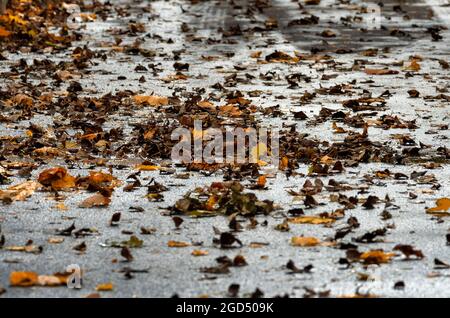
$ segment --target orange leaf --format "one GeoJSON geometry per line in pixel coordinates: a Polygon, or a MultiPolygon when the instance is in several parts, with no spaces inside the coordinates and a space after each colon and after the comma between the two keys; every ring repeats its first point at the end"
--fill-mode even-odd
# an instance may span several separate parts
{"type": "Polygon", "coordinates": [[[160,170],[161,167],[152,165],[140,165],[136,166],[136,169],[142,171],[155,171],[160,170]]]}
{"type": "Polygon", "coordinates": [[[0,37],[7,37],[11,35],[11,32],[7,30],[2,27],[0,27],[0,37]]]}
{"type": "Polygon", "coordinates": [[[292,237],[291,242],[292,246],[309,247],[316,246],[320,244],[320,240],[314,237],[292,237]]]}
{"type": "Polygon", "coordinates": [[[165,106],[169,104],[169,101],[167,97],[157,96],[152,96],[138,95],[133,97],[136,104],[142,105],[155,106],[155,107],[160,106],[165,106]]]}
{"type": "Polygon", "coordinates": [[[266,181],[266,176],[262,175],[263,176],[258,177],[257,181],[257,185],[262,188],[265,186],[267,179],[266,181]]]}
{"type": "Polygon", "coordinates": [[[209,211],[213,211],[215,210],[215,206],[217,202],[217,200],[216,196],[212,195],[208,198],[208,199],[206,203],[206,209],[209,211]]]}
{"type": "Polygon", "coordinates": [[[319,216],[299,216],[301,217],[297,217],[288,219],[288,222],[295,224],[327,224],[334,223],[336,219],[328,218],[323,218],[319,216]]]}
{"type": "Polygon", "coordinates": [[[404,69],[408,71],[411,71],[416,72],[420,71],[421,67],[417,60],[415,59],[413,59],[409,66],[405,67],[404,69]]]}
{"type": "Polygon", "coordinates": [[[389,75],[398,74],[399,72],[395,70],[383,69],[365,69],[365,73],[369,75],[389,75]]]}
{"type": "Polygon", "coordinates": [[[168,242],[168,247],[172,247],[179,248],[186,247],[190,246],[190,244],[186,242],[174,241],[172,241],[172,240],[168,242]]]}
{"type": "Polygon", "coordinates": [[[198,257],[199,256],[205,256],[209,254],[208,251],[198,250],[193,250],[191,254],[194,256],[198,257]]]}
{"type": "Polygon", "coordinates": [[[34,272],[11,272],[10,275],[10,284],[11,286],[24,287],[28,287],[36,285],[38,282],[38,276],[39,275],[34,272]]]}
{"type": "Polygon", "coordinates": [[[106,284],[101,284],[97,285],[96,290],[97,291],[111,291],[115,288],[114,287],[112,283],[104,283],[106,284]]]}
{"type": "Polygon", "coordinates": [[[109,205],[111,201],[111,199],[99,193],[96,194],[84,200],[79,206],[79,207],[84,208],[103,207],[105,207],[109,205]]]}
{"type": "Polygon", "coordinates": [[[59,167],[48,169],[40,174],[38,178],[38,182],[45,186],[51,186],[53,189],[58,190],[66,189],[75,187],[75,178],[69,174],[65,168],[59,167]]]}

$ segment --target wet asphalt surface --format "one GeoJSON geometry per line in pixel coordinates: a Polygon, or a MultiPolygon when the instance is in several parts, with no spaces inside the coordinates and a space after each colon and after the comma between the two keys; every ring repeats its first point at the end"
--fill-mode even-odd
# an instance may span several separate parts
{"type": "MultiPolygon", "coordinates": [[[[169,297],[176,294],[182,297],[226,297],[229,284],[240,283],[240,296],[245,297],[259,288],[267,298],[286,294],[292,297],[304,297],[307,289],[320,292],[329,290],[332,297],[351,296],[358,292],[383,297],[450,297],[450,269],[439,270],[434,268],[434,258],[450,263],[450,249],[445,238],[450,229],[449,218],[437,218],[425,213],[426,208],[433,206],[436,198],[450,197],[450,167],[445,164],[427,173],[434,174],[441,188],[431,190],[431,184],[419,184],[412,180],[377,180],[362,197],[372,194],[382,198],[388,194],[397,208],[391,208],[392,220],[381,221],[382,204],[372,210],[356,209],[347,211],[346,217],[356,216],[361,226],[345,238],[345,242],[372,230],[391,225],[383,242],[359,245],[361,251],[380,248],[390,252],[396,244],[411,244],[425,254],[424,260],[406,260],[399,254],[391,263],[364,267],[360,264],[341,265],[338,260],[345,256],[345,251],[327,246],[300,248],[288,245],[292,236],[313,236],[325,240],[333,236],[337,228],[344,226],[346,220],[339,220],[330,228],[320,225],[291,225],[291,232],[275,232],[273,227],[281,222],[289,209],[303,206],[302,201],[288,194],[287,189],[299,190],[307,178],[308,166],[300,164],[299,175],[288,179],[281,173],[268,179],[267,190],[252,190],[261,199],[273,200],[280,209],[268,217],[257,217],[259,224],[256,228],[236,233],[244,247],[223,250],[213,244],[214,227],[225,231],[228,227],[227,217],[185,218],[179,230],[175,229],[172,219],[164,215],[164,208],[172,205],[188,191],[224,179],[221,173],[206,176],[191,172],[188,179],[162,175],[158,172],[143,172],[140,177],[144,184],[153,178],[169,187],[161,203],[148,202],[145,187],[128,194],[117,188],[107,209],[80,209],[77,204],[90,195],[81,191],[64,193],[67,212],[55,208],[56,202],[48,193],[38,192],[26,201],[0,206],[0,225],[9,245],[23,245],[29,238],[45,249],[38,255],[0,250],[0,286],[7,289],[1,297],[83,297],[94,292],[98,284],[112,282],[115,290],[101,293],[101,297],[169,297]],[[7,286],[10,271],[29,270],[45,275],[63,270],[70,264],[78,264],[84,271],[82,289],[34,287],[30,288],[15,288],[7,286]],[[132,232],[144,240],[144,247],[131,250],[135,260],[130,263],[121,262],[120,249],[105,246],[108,241],[123,241],[130,237],[121,231],[132,232]],[[199,269],[216,265],[215,258],[226,255],[231,258],[239,254],[246,258],[248,266],[230,269],[229,274],[204,274],[199,269]],[[77,228],[95,228],[99,233],[83,238],[66,237],[61,244],[50,244],[46,241],[55,235],[55,230],[69,227],[74,221],[77,228]],[[308,274],[292,274],[284,265],[292,259],[299,268],[312,263],[314,269],[308,274]],[[189,242],[198,245],[184,248],[169,248],[166,243],[170,240],[189,242]],[[120,271],[125,267],[146,271],[128,279],[120,271]],[[114,212],[122,212],[122,218],[118,227],[109,227],[109,221],[114,212]],[[139,235],[141,226],[156,228],[154,235],[139,235]],[[88,247],[85,253],[75,252],[72,247],[84,241],[88,247]],[[209,252],[207,256],[193,257],[191,251],[200,248],[209,252]],[[399,280],[405,283],[405,289],[393,289],[399,280]],[[409,192],[418,193],[418,198],[410,199],[409,192]],[[142,212],[135,212],[129,207],[142,207],[142,212]],[[367,273],[366,282],[357,278],[367,273]],[[256,249],[251,243],[265,243],[256,249]]],[[[285,27],[297,14],[296,2],[276,0],[273,7],[262,13],[254,12],[254,22],[239,13],[239,0],[232,9],[227,1],[205,1],[195,4],[184,1],[151,1],[152,12],[144,13],[139,7],[148,7],[148,2],[120,1],[119,6],[131,6],[134,16],[87,23],[84,33],[91,49],[107,50],[112,40],[111,30],[120,28],[130,20],[143,21],[149,34],[173,40],[163,46],[151,36],[145,37],[142,46],[156,51],[158,55],[152,63],[160,63],[162,77],[173,73],[171,56],[173,51],[182,50],[182,60],[191,65],[188,82],[163,84],[157,77],[148,76],[146,84],[138,82],[141,75],[133,71],[137,64],[149,64],[145,57],[116,55],[91,67],[91,74],[80,79],[80,83],[93,95],[127,89],[147,94],[170,95],[173,89],[208,88],[232,72],[234,65],[246,65],[245,73],[257,75],[271,71],[280,75],[295,71],[307,74],[314,79],[295,90],[287,91],[281,80],[268,83],[260,79],[236,87],[245,92],[262,89],[266,94],[251,100],[256,104],[269,107],[279,105],[283,115],[278,118],[260,118],[269,125],[296,124],[298,129],[322,140],[336,141],[344,138],[333,133],[329,121],[312,127],[292,119],[291,110],[301,110],[312,117],[323,107],[340,109],[342,96],[321,95],[309,105],[300,105],[297,100],[304,92],[333,84],[357,80],[358,92],[366,88],[378,96],[387,89],[398,93],[388,101],[388,109],[382,113],[393,114],[409,120],[416,119],[419,129],[406,132],[424,144],[450,146],[448,130],[436,133],[436,126],[450,122],[450,106],[448,101],[427,101],[408,98],[407,89],[416,88],[424,95],[435,95],[437,88],[448,89],[450,74],[440,68],[437,59],[450,59],[449,30],[442,31],[445,41],[433,42],[422,29],[434,25],[447,25],[443,18],[449,7],[414,1],[402,1],[402,8],[411,18],[386,22],[408,32],[409,36],[394,39],[385,35],[383,31],[362,32],[355,26],[334,26],[333,22],[352,12],[328,0],[308,10],[321,17],[321,23],[301,32],[285,27]],[[355,53],[333,55],[342,70],[349,69],[363,48],[392,47],[384,57],[368,57],[375,65],[386,65],[417,55],[425,57],[420,75],[407,78],[401,74],[391,77],[375,77],[373,83],[366,83],[367,75],[361,72],[341,72],[330,82],[321,82],[320,75],[338,73],[324,65],[293,65],[272,64],[258,65],[248,56],[255,51],[272,52],[276,49],[287,52],[306,52],[313,47],[354,49],[355,53]],[[242,28],[269,17],[276,18],[281,26],[278,30],[245,37],[233,37],[229,44],[207,44],[205,38],[218,36],[217,27],[227,29],[238,23],[242,28]],[[316,34],[325,29],[331,29],[343,36],[325,40],[316,34]],[[223,55],[228,52],[235,53],[231,58],[206,61],[201,56],[223,55]],[[181,34],[180,26],[183,21],[191,27],[191,32],[181,34]],[[431,20],[429,14],[433,10],[441,12],[431,20]],[[118,75],[125,75],[127,80],[117,80],[118,75]]],[[[356,190],[347,191],[346,195],[356,195],[366,184],[365,175],[386,169],[407,174],[425,169],[418,162],[403,166],[395,166],[384,164],[362,164],[332,178],[355,186],[356,190]]],[[[121,126],[129,130],[132,123],[145,121],[152,111],[148,108],[137,110],[131,118],[119,115],[105,123],[105,127],[121,126]]],[[[392,135],[404,133],[401,129],[384,130],[370,127],[369,134],[372,138],[397,148],[392,135]]],[[[339,207],[336,203],[328,203],[330,193],[321,193],[314,197],[325,205],[304,211],[308,214],[330,212],[339,207]]],[[[29,123],[23,122],[16,126],[0,126],[0,135],[23,134],[29,123]]],[[[116,169],[122,162],[111,157],[114,175],[124,181],[134,170],[130,168],[116,169]]],[[[84,174],[94,167],[81,163],[69,169],[73,175],[84,174]]],[[[392,8],[398,1],[386,1],[382,16],[391,18],[397,14],[392,8]]],[[[30,120],[42,124],[53,121],[48,115],[39,115],[30,120]]],[[[10,54],[9,61],[0,62],[0,70],[4,71],[19,55],[10,54]]],[[[19,57],[31,60],[36,56],[26,54],[19,57]]],[[[132,43],[137,38],[125,37],[123,41],[132,43]]],[[[65,164],[56,160],[47,167],[65,164]]],[[[64,60],[64,56],[48,56],[54,59],[64,60]]],[[[42,167],[30,177],[36,179],[42,167]]],[[[325,185],[331,177],[322,177],[325,185]]],[[[248,225],[248,221],[243,219],[242,226],[248,225]]],[[[15,176],[14,181],[26,181],[15,176]]]]}

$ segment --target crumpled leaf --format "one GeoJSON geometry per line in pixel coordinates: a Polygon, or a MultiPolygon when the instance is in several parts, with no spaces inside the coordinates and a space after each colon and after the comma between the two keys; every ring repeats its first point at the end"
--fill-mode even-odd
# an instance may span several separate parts
{"type": "Polygon", "coordinates": [[[395,256],[395,253],[387,253],[382,250],[373,250],[366,252],[362,253],[359,257],[364,263],[365,264],[378,264],[389,263],[391,259],[395,256]]]}
{"type": "Polygon", "coordinates": [[[56,167],[45,170],[40,174],[38,178],[38,182],[45,186],[49,186],[55,190],[62,190],[74,188],[76,185],[76,178],[70,175],[65,168],[60,167],[56,167]]]}
{"type": "Polygon", "coordinates": [[[114,285],[110,282],[111,283],[106,283],[97,285],[96,287],[96,291],[112,291],[114,289],[114,285]]]}

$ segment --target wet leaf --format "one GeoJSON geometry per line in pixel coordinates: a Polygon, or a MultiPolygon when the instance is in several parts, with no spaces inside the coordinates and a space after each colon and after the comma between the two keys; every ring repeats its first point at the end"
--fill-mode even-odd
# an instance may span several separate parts
{"type": "Polygon", "coordinates": [[[64,190],[72,188],[76,186],[75,182],[76,178],[70,175],[65,168],[59,167],[51,168],[41,172],[38,178],[38,182],[45,186],[49,186],[55,190],[64,190]]]}
{"type": "Polygon", "coordinates": [[[427,209],[427,213],[439,215],[437,216],[445,216],[450,215],[450,214],[446,212],[450,209],[450,199],[448,198],[441,198],[436,200],[436,207],[430,208],[427,209]]]}
{"type": "Polygon", "coordinates": [[[10,284],[11,286],[22,287],[30,287],[38,284],[38,274],[34,272],[11,272],[10,275],[10,284]]]}
{"type": "Polygon", "coordinates": [[[400,251],[405,255],[407,259],[410,259],[411,256],[415,256],[418,259],[423,259],[424,257],[422,251],[415,249],[413,246],[409,245],[405,245],[399,244],[394,247],[394,251],[400,251]]]}
{"type": "Polygon", "coordinates": [[[100,284],[96,286],[96,291],[102,291],[104,292],[109,291],[113,291],[114,287],[113,283],[102,283],[104,284],[100,284]]]}
{"type": "Polygon", "coordinates": [[[291,240],[291,245],[295,246],[304,247],[311,247],[316,246],[320,244],[320,240],[314,237],[292,237],[291,240]]]}
{"type": "Polygon", "coordinates": [[[300,217],[290,218],[288,220],[289,223],[298,224],[331,224],[335,222],[336,221],[335,219],[317,216],[298,216],[300,217]]]}
{"type": "Polygon", "coordinates": [[[186,242],[176,241],[171,240],[171,241],[168,242],[168,247],[170,247],[181,248],[190,246],[191,244],[186,242]]]}
{"type": "Polygon", "coordinates": [[[208,251],[202,250],[193,250],[191,254],[194,256],[198,257],[199,256],[205,256],[209,254],[208,251]]]}
{"type": "Polygon", "coordinates": [[[364,263],[365,264],[380,264],[389,263],[391,260],[395,255],[395,253],[387,253],[382,250],[373,250],[366,252],[362,253],[359,257],[364,263]]]}
{"type": "Polygon", "coordinates": [[[141,105],[153,106],[156,107],[161,106],[165,106],[169,104],[169,101],[167,97],[157,96],[150,96],[138,95],[133,97],[136,104],[141,105]]]}
{"type": "Polygon", "coordinates": [[[398,74],[399,72],[395,70],[383,69],[365,69],[365,73],[369,75],[389,75],[398,74]]]}
{"type": "Polygon", "coordinates": [[[34,192],[42,187],[41,184],[33,181],[29,181],[10,187],[5,190],[0,190],[0,200],[5,203],[9,203],[15,201],[23,201],[30,197],[34,192]]]}

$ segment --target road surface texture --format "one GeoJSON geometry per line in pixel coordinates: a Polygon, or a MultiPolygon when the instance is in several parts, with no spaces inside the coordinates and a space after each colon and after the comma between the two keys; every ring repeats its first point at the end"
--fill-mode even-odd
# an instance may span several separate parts
{"type": "MultiPolygon", "coordinates": [[[[370,1],[212,0],[128,1],[91,5],[86,1],[66,37],[76,34],[68,44],[45,39],[32,45],[4,35],[0,49],[0,182],[0,238],[0,297],[229,297],[284,296],[295,297],[450,297],[450,147],[449,38],[450,6],[448,1],[383,1],[379,26],[366,9],[370,1]],[[262,163],[251,166],[175,165],[170,159],[170,131],[176,127],[192,127],[193,118],[203,119],[207,128],[227,125],[277,127],[281,132],[281,169],[271,169],[262,163]],[[73,289],[54,282],[55,273],[64,273],[72,263],[82,270],[82,287],[73,289]],[[220,198],[225,192],[237,197],[223,213],[220,198]],[[104,172],[87,178],[90,171],[104,172]]],[[[67,17],[74,6],[58,10],[67,17]]],[[[56,33],[61,24],[49,25],[56,33]]]]}

